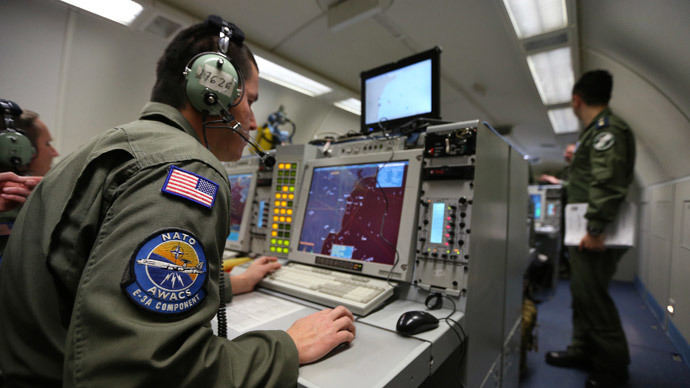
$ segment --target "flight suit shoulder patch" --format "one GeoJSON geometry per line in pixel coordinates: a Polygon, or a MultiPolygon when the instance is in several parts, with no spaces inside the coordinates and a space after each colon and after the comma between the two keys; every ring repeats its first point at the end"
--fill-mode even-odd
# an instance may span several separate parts
{"type": "Polygon", "coordinates": [[[593,140],[592,147],[597,151],[604,151],[610,149],[615,143],[615,135],[608,131],[597,134],[593,140]]]}
{"type": "Polygon", "coordinates": [[[219,188],[218,184],[204,177],[175,166],[171,166],[167,177],[161,189],[162,192],[190,200],[208,208],[212,208],[219,188]]]}
{"type": "Polygon", "coordinates": [[[610,123],[608,122],[610,121],[608,116],[604,116],[604,117],[599,118],[596,123],[596,129],[600,129],[608,127],[610,123]]]}
{"type": "Polygon", "coordinates": [[[121,285],[123,291],[136,306],[150,312],[168,316],[183,314],[196,308],[207,296],[206,286],[208,274],[206,257],[202,244],[194,235],[183,229],[172,228],[158,231],[146,238],[138,247],[132,256],[124,275],[121,285]]]}

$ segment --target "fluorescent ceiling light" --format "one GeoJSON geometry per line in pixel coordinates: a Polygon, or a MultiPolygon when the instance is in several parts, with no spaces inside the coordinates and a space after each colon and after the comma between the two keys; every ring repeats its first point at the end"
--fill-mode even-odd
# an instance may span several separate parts
{"type": "Polygon", "coordinates": [[[361,101],[357,99],[353,98],[349,98],[344,100],[338,101],[334,103],[335,106],[344,110],[348,111],[357,115],[361,115],[361,101]]]}
{"type": "Polygon", "coordinates": [[[130,0],[109,0],[105,1],[83,0],[61,0],[64,2],[87,11],[117,22],[124,25],[128,25],[141,13],[143,9],[142,5],[130,0]]]}
{"type": "Polygon", "coordinates": [[[274,63],[256,55],[255,56],[259,70],[259,76],[264,79],[307,95],[313,97],[325,94],[331,92],[331,88],[274,63]]]}
{"type": "Polygon", "coordinates": [[[572,63],[571,52],[569,46],[560,48],[527,56],[527,62],[543,103],[546,105],[566,102],[570,101],[572,94],[572,88],[574,84],[574,77],[572,67],[572,63]]]}
{"type": "Polygon", "coordinates": [[[557,134],[563,134],[577,132],[579,129],[579,125],[578,120],[571,108],[565,108],[553,109],[548,111],[548,116],[554,131],[557,134]]]}
{"type": "Polygon", "coordinates": [[[568,22],[565,0],[504,0],[505,7],[518,37],[521,39],[530,37],[567,27],[568,22]]]}

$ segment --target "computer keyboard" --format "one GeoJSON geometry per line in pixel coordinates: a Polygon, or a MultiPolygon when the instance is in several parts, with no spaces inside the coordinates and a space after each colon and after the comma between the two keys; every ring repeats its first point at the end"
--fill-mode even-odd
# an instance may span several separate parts
{"type": "Polygon", "coordinates": [[[332,307],[343,305],[355,314],[360,315],[366,315],[378,307],[392,295],[394,290],[393,285],[384,280],[370,278],[358,275],[329,270],[296,263],[288,263],[278,270],[264,278],[260,284],[263,287],[282,292],[297,297],[332,307]]]}

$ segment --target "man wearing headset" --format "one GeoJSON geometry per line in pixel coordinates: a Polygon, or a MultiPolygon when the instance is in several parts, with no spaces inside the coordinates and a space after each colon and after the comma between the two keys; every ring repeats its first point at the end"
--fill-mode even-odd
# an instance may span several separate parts
{"type": "MultiPolygon", "coordinates": [[[[258,98],[258,69],[239,29],[216,17],[182,31],[172,41],[159,61],[151,103],[146,105],[139,120],[107,131],[67,157],[37,186],[16,223],[0,271],[0,367],[9,385],[52,386],[296,386],[298,365],[318,360],[340,343],[353,341],[355,329],[352,314],[343,307],[323,310],[296,321],[287,331],[252,331],[230,341],[213,335],[209,323],[222,303],[220,265],[225,239],[229,233],[230,189],[221,161],[240,158],[248,130],[257,129],[251,106],[258,98]],[[238,126],[233,131],[216,115],[195,107],[206,103],[214,112],[218,95],[230,81],[228,63],[230,58],[244,82],[234,83],[227,89],[233,97],[228,111],[219,113],[238,126]],[[202,102],[188,88],[204,86],[204,98],[202,102]],[[197,65],[200,53],[211,53],[210,60],[197,65]]],[[[261,258],[229,282],[233,294],[250,290],[266,273],[278,267],[273,258],[261,258]]]]}
{"type": "Polygon", "coordinates": [[[5,155],[0,155],[0,261],[15,220],[23,203],[41,178],[49,171],[54,157],[59,155],[51,143],[52,139],[50,132],[37,113],[27,110],[22,110],[14,103],[4,99],[2,103],[3,110],[13,108],[18,117],[12,118],[10,112],[5,111],[6,117],[0,124],[0,138],[6,143],[1,147],[5,155]],[[14,142],[9,137],[24,136],[27,140],[14,142]],[[17,148],[25,147],[31,151],[24,154],[22,150],[17,148]],[[19,158],[13,158],[15,152],[23,155],[19,158]]]}

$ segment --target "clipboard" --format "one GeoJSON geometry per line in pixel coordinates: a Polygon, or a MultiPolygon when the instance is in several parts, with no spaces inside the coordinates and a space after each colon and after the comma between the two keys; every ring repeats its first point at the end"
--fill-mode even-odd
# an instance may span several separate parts
{"type": "MultiPolygon", "coordinates": [[[[614,221],[607,225],[603,233],[605,238],[604,243],[606,247],[617,248],[626,248],[635,246],[635,233],[636,207],[634,203],[626,202],[621,203],[617,217],[614,221]]],[[[584,217],[588,207],[588,203],[575,203],[566,205],[565,212],[565,229],[564,246],[578,246],[581,240],[586,233],[587,219],[584,217]]]]}

